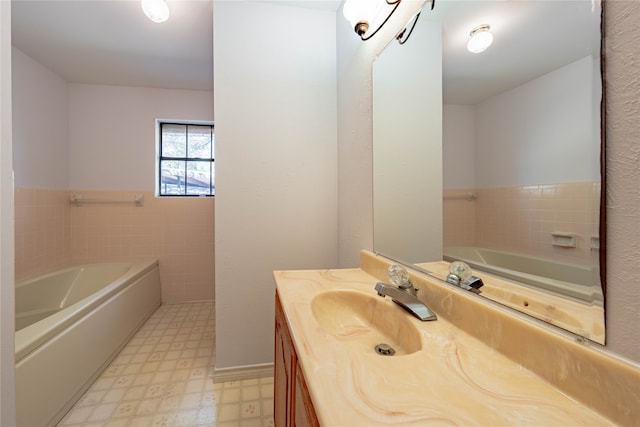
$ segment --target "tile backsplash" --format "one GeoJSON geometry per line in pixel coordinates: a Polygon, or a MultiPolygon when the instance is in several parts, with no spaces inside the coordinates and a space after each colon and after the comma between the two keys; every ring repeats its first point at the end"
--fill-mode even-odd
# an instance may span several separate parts
{"type": "Polygon", "coordinates": [[[15,275],[17,281],[54,269],[59,266],[68,265],[71,261],[71,237],[70,226],[71,209],[68,190],[55,190],[24,188],[16,188],[14,193],[15,203],[15,275]]]}
{"type": "Polygon", "coordinates": [[[592,249],[592,238],[598,235],[599,218],[600,182],[577,182],[538,185],[486,188],[445,189],[443,206],[444,246],[477,246],[491,248],[499,248],[531,255],[557,259],[582,264],[597,262],[598,256],[598,249],[592,249]],[[552,232],[566,232],[575,234],[577,244],[574,249],[552,246],[552,232]],[[455,197],[474,192],[478,198],[471,201],[455,197]]]}
{"type": "Polygon", "coordinates": [[[159,258],[163,302],[168,303],[214,299],[214,198],[155,198],[153,191],[78,191],[17,188],[15,193],[16,227],[16,280],[24,279],[66,264],[113,260],[159,258]],[[75,206],[70,203],[71,194],[81,194],[85,200],[109,201],[116,200],[131,200],[131,203],[87,203],[82,206],[75,206]],[[144,195],[144,206],[136,206],[133,201],[136,194],[144,195]]]}

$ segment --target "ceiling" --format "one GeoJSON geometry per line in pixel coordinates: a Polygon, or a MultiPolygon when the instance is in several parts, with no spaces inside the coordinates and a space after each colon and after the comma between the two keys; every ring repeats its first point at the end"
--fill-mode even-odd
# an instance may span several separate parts
{"type": "Polygon", "coordinates": [[[435,9],[427,14],[426,18],[443,22],[443,91],[446,102],[456,104],[475,104],[489,97],[527,82],[535,78],[589,55],[600,56],[600,0],[436,0],[435,9]],[[495,41],[485,52],[478,54],[467,52],[466,47],[470,31],[481,24],[490,24],[495,41]]]}
{"type": "MultiPolygon", "coordinates": [[[[209,0],[167,0],[171,11],[170,19],[161,25],[151,21],[142,13],[139,0],[14,0],[12,4],[12,42],[17,48],[55,72],[68,82],[181,89],[212,90],[213,77],[213,2],[209,0]]],[[[597,51],[599,44],[599,19],[594,22],[591,9],[598,0],[532,1],[437,0],[433,11],[425,10],[420,19],[439,20],[443,23],[443,67],[445,100],[450,103],[474,104],[492,94],[500,92],[597,51]],[[495,36],[494,45],[483,54],[470,54],[465,48],[469,30],[482,23],[490,23],[495,36]],[[544,30],[539,38],[534,30],[544,30]],[[584,37],[589,30],[595,37],[584,37]]],[[[286,5],[336,11],[340,6],[341,0],[289,0],[269,2],[286,5]]]]}
{"type": "Polygon", "coordinates": [[[211,90],[213,83],[213,29],[213,5],[211,1],[190,0],[168,1],[171,13],[169,20],[161,24],[154,23],[145,16],[138,0],[110,1],[102,0],[14,0],[12,4],[12,43],[23,52],[55,72],[69,82],[180,89],[211,90]]]}

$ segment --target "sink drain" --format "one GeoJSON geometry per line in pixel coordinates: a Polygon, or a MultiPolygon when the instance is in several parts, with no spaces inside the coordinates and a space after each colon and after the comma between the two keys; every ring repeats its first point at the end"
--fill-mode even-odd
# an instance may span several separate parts
{"type": "Polygon", "coordinates": [[[377,354],[387,356],[392,356],[395,354],[395,350],[389,345],[384,343],[382,343],[375,346],[375,350],[377,354]]]}

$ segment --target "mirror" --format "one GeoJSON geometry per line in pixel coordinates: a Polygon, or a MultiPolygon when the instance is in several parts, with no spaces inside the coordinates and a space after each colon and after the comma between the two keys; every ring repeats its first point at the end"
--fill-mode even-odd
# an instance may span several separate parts
{"type": "Polygon", "coordinates": [[[601,169],[601,108],[602,92],[601,61],[601,4],[596,0],[552,1],[441,1],[430,11],[425,8],[409,41],[404,46],[392,41],[373,65],[374,252],[416,267],[444,281],[448,272],[448,261],[464,260],[485,283],[480,295],[600,343],[604,343],[604,283],[600,276],[604,239],[600,239],[601,169]],[[472,28],[488,23],[495,42],[483,53],[473,54],[465,49],[472,28]]]}

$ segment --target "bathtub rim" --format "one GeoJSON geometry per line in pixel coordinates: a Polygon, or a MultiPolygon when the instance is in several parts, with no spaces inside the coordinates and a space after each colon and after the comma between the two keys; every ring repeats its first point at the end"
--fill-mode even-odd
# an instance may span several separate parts
{"type": "Polygon", "coordinates": [[[85,266],[103,264],[128,264],[132,266],[126,273],[98,291],[46,318],[15,332],[15,363],[17,363],[52,338],[57,335],[59,331],[68,328],[84,316],[125,288],[133,284],[138,279],[160,265],[158,259],[146,259],[144,260],[117,261],[89,262],[66,267],[18,282],[15,286],[24,286],[37,280],[48,277],[61,272],[79,268],[85,266]]]}

